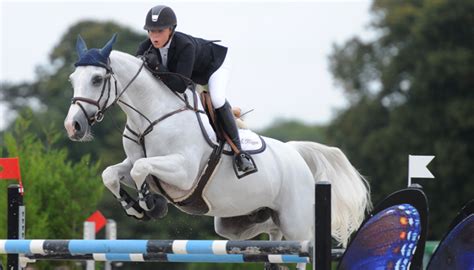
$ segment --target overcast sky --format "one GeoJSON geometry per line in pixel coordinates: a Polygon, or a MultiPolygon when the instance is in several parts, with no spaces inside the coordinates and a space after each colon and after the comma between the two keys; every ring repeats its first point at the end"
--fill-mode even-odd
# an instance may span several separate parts
{"type": "MultiPolygon", "coordinates": [[[[124,1],[67,1],[32,2],[0,0],[1,16],[0,81],[18,82],[35,80],[35,67],[47,64],[47,56],[68,28],[81,20],[90,19],[103,21],[111,20],[140,32],[143,26],[145,15],[152,6],[165,3],[174,9],[178,18],[178,30],[201,38],[222,40],[232,49],[233,61],[232,77],[226,95],[233,106],[241,106],[244,110],[255,109],[247,118],[250,127],[258,129],[270,125],[276,118],[298,119],[310,124],[329,122],[336,109],[343,107],[346,103],[341,90],[336,88],[328,68],[328,56],[334,43],[340,43],[356,35],[366,37],[372,35],[368,28],[370,1],[305,1],[301,2],[235,1],[204,2],[192,1],[150,1],[146,2],[124,1]]],[[[5,112],[1,110],[0,129],[5,123],[5,112]]]]}

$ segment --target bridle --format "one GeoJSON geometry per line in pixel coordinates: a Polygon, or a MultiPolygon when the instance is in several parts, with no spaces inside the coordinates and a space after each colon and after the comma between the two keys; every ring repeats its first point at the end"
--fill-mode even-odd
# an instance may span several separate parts
{"type": "MultiPolygon", "coordinates": [[[[220,141],[217,145],[213,143],[209,137],[199,114],[206,114],[205,111],[199,109],[199,101],[194,82],[190,79],[178,73],[154,71],[147,67],[142,57],[142,64],[136,73],[123,89],[118,94],[117,81],[109,64],[107,67],[107,71],[99,99],[95,100],[81,97],[74,97],[71,102],[79,106],[88,120],[89,125],[92,125],[103,120],[105,112],[113,105],[119,102],[124,105],[133,110],[148,122],[148,126],[140,133],[133,130],[126,124],[125,129],[130,133],[130,137],[124,132],[121,136],[141,146],[144,156],[147,157],[145,137],[154,130],[154,127],[160,122],[178,113],[190,110],[194,112],[204,138],[208,145],[211,147],[212,151],[207,160],[207,164],[199,174],[196,187],[189,197],[181,201],[174,201],[163,188],[159,180],[154,176],[155,183],[161,194],[174,204],[189,211],[202,211],[202,209],[197,210],[191,206],[197,203],[206,204],[200,196],[219,163],[224,147],[225,141],[220,141]],[[136,108],[120,99],[120,98],[135,80],[142,70],[144,66],[154,75],[159,77],[164,76],[177,76],[185,82],[191,87],[192,97],[192,106],[186,93],[180,94],[171,90],[184,104],[182,107],[163,115],[156,120],[152,121],[136,108]],[[89,116],[80,102],[84,102],[95,106],[99,109],[93,116],[89,116]],[[109,106],[107,106],[110,96],[112,86],[111,77],[114,77],[114,89],[116,96],[109,106]],[[106,97],[102,107],[100,103],[106,94],[106,97]]],[[[146,194],[149,190],[146,180],[140,188],[140,194],[146,194]]],[[[199,214],[205,212],[195,212],[199,214]]],[[[138,198],[142,200],[145,198],[138,198]]]]}
{"type": "MultiPolygon", "coordinates": [[[[133,110],[148,122],[148,125],[142,133],[137,132],[133,130],[127,125],[125,126],[126,130],[130,132],[136,138],[123,134],[124,137],[142,146],[145,157],[146,156],[145,139],[146,135],[153,131],[155,125],[171,116],[184,111],[191,110],[195,112],[204,135],[204,132],[200,118],[197,114],[202,113],[206,114],[203,110],[199,110],[198,100],[194,82],[190,79],[178,73],[154,71],[148,68],[145,63],[145,61],[142,57],[142,63],[136,73],[123,89],[119,93],[117,85],[117,80],[109,63],[105,66],[102,66],[107,70],[99,99],[95,100],[89,98],[79,97],[73,97],[71,103],[79,106],[84,114],[90,126],[102,121],[107,110],[119,102],[124,105],[133,110]],[[193,95],[193,105],[191,105],[186,94],[180,94],[171,90],[184,104],[184,106],[165,114],[157,119],[152,121],[136,108],[120,99],[125,92],[136,79],[143,69],[143,66],[157,76],[176,76],[185,81],[191,88],[193,95]],[[94,115],[89,116],[81,102],[87,103],[96,106],[97,110],[94,115]],[[111,78],[114,77],[114,84],[115,98],[107,107],[112,89],[112,85],[111,78]],[[101,101],[105,96],[105,100],[102,106],[101,101]]],[[[207,143],[211,145],[208,138],[207,143]]]]}
{"type": "Polygon", "coordinates": [[[120,101],[121,102],[120,98],[138,76],[143,68],[145,63],[143,62],[138,70],[131,80],[127,84],[122,91],[118,94],[117,80],[114,75],[114,73],[110,65],[104,66],[106,69],[106,73],[100,95],[97,101],[89,98],[81,97],[73,97],[70,104],[74,104],[78,105],[84,114],[90,126],[94,125],[94,124],[103,120],[106,111],[113,105],[120,101]],[[97,107],[97,110],[93,116],[89,116],[85,109],[83,105],[79,101],[84,102],[93,105],[97,107]],[[112,84],[111,81],[111,77],[114,77],[114,82],[115,98],[113,102],[108,106],[107,105],[110,98],[111,88],[112,84]],[[102,106],[100,102],[104,96],[105,92],[107,92],[107,96],[102,106]]]}

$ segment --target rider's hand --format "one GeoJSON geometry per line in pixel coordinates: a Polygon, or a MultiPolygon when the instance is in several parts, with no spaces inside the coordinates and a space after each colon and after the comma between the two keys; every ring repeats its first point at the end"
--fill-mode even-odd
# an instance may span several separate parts
{"type": "Polygon", "coordinates": [[[153,70],[157,70],[159,62],[158,55],[157,57],[156,53],[151,52],[147,52],[144,56],[145,61],[148,67],[153,70]]]}

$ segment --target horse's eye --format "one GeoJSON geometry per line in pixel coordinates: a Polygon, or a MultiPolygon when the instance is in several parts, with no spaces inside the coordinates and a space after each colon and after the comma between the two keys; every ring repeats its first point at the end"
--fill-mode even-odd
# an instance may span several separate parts
{"type": "Polygon", "coordinates": [[[94,76],[92,79],[92,84],[96,86],[101,84],[103,80],[104,79],[100,76],[94,76]]]}

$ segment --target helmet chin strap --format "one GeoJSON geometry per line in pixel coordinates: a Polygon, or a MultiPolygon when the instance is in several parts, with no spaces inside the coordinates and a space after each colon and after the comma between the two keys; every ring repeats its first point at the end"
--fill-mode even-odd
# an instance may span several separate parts
{"type": "Polygon", "coordinates": [[[164,47],[168,45],[168,44],[171,40],[175,32],[176,26],[175,24],[171,29],[171,32],[167,42],[162,46],[164,47]]]}

